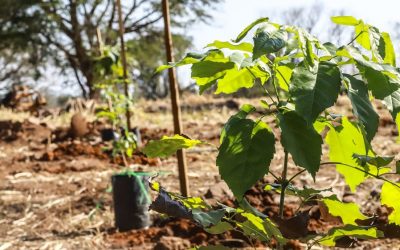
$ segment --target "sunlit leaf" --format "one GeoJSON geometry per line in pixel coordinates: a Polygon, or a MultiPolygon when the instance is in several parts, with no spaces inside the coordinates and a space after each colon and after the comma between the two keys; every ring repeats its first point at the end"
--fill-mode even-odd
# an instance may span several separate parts
{"type": "Polygon", "coordinates": [[[276,77],[278,81],[279,87],[287,92],[289,91],[289,85],[293,70],[290,67],[283,65],[275,68],[276,73],[276,77]]]}
{"type": "Polygon", "coordinates": [[[217,89],[215,93],[218,94],[222,93],[229,94],[236,92],[242,88],[251,88],[254,84],[257,77],[263,82],[270,76],[266,73],[261,71],[256,67],[247,67],[237,70],[236,68],[231,70],[227,71],[225,75],[222,79],[218,80],[218,85],[217,89]]]}
{"type": "MultiPolygon", "coordinates": [[[[359,165],[356,159],[353,158],[353,154],[358,154],[362,155],[375,156],[366,146],[367,144],[360,128],[355,124],[349,121],[347,117],[343,117],[341,126],[335,127],[331,126],[326,137],[326,141],[329,146],[329,153],[330,161],[344,163],[364,170],[364,167],[359,165]]],[[[354,193],[357,186],[370,176],[352,167],[337,164],[336,167],[337,171],[345,177],[345,181],[354,193]]],[[[371,172],[376,172],[376,167],[375,170],[369,169],[371,172]]]]}
{"type": "Polygon", "coordinates": [[[345,25],[354,26],[358,25],[360,21],[359,20],[352,16],[334,16],[332,17],[331,18],[332,22],[337,23],[335,24],[345,25]]]}
{"type": "Polygon", "coordinates": [[[384,60],[384,62],[393,66],[396,66],[396,57],[393,44],[392,42],[389,34],[385,32],[382,32],[381,34],[381,38],[380,42],[379,51],[380,54],[384,60]]]}
{"type": "Polygon", "coordinates": [[[334,228],[330,229],[327,235],[318,241],[319,244],[326,246],[334,247],[336,245],[336,241],[337,241],[344,237],[351,237],[359,239],[373,239],[381,237],[383,237],[383,233],[375,228],[371,228],[363,227],[352,225],[345,225],[344,227],[334,228]]]}
{"type": "Polygon", "coordinates": [[[269,21],[269,18],[265,17],[261,18],[260,18],[253,22],[244,29],[237,37],[237,38],[233,41],[237,43],[241,41],[248,33],[252,28],[261,23],[264,23],[269,21]]]}
{"type": "Polygon", "coordinates": [[[212,43],[209,44],[205,47],[214,47],[220,49],[240,50],[242,51],[251,52],[253,51],[253,45],[250,43],[245,42],[238,44],[233,43],[229,42],[225,42],[216,40],[212,43]]]}
{"type": "Polygon", "coordinates": [[[363,47],[368,50],[372,49],[371,48],[371,46],[369,34],[369,30],[370,26],[362,21],[361,20],[359,24],[355,26],[355,33],[356,41],[363,47]]]}
{"type": "MultiPolygon", "coordinates": [[[[399,200],[400,194],[400,188],[388,182],[385,182],[382,187],[381,196],[381,201],[382,205],[385,205],[389,207],[393,208],[393,210],[390,214],[388,218],[390,223],[396,223],[394,224],[400,225],[400,204],[399,200]]],[[[397,185],[400,185],[400,183],[397,183],[397,185]]]]}
{"type": "Polygon", "coordinates": [[[197,140],[193,140],[183,136],[179,135],[175,135],[171,137],[165,136],[163,136],[162,139],[155,141],[156,140],[151,141],[147,144],[143,150],[143,154],[144,153],[149,157],[165,157],[169,156],[173,154],[178,150],[181,149],[185,149],[193,147],[202,143],[201,141],[197,140]]]}
{"type": "Polygon", "coordinates": [[[332,216],[336,216],[341,218],[342,222],[346,225],[346,224],[357,225],[356,220],[364,220],[368,218],[360,212],[360,210],[359,206],[355,203],[344,203],[332,197],[328,197],[321,200],[327,207],[329,212],[332,216]]]}

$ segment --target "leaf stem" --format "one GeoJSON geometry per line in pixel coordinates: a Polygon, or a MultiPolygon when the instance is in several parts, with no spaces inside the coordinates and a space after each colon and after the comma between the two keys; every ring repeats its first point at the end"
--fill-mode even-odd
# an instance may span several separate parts
{"type": "Polygon", "coordinates": [[[324,162],[320,164],[321,166],[324,165],[340,165],[347,166],[362,172],[368,175],[377,179],[379,179],[389,183],[397,187],[398,188],[400,188],[400,186],[397,184],[379,175],[376,175],[369,172],[365,170],[358,167],[343,163],[339,162],[324,162]]]}
{"type": "Polygon", "coordinates": [[[347,46],[353,43],[360,35],[364,33],[364,31],[360,31],[362,32],[358,33],[358,35],[353,38],[346,46],[347,46]]]}
{"type": "Polygon", "coordinates": [[[292,182],[293,180],[294,179],[301,174],[307,170],[305,169],[304,169],[300,171],[293,176],[288,180],[288,183],[292,182]]]}
{"type": "Polygon", "coordinates": [[[288,153],[285,149],[284,153],[285,152],[284,164],[282,173],[281,184],[280,205],[279,203],[279,214],[281,218],[282,219],[283,219],[284,209],[285,191],[288,184],[287,177],[287,173],[288,157],[288,153]]]}
{"type": "Polygon", "coordinates": [[[275,180],[279,182],[280,180],[281,179],[277,177],[273,172],[269,171],[269,173],[273,176],[275,180]]]}
{"type": "Polygon", "coordinates": [[[272,77],[271,81],[272,79],[272,84],[274,88],[276,96],[278,103],[280,103],[280,100],[278,90],[275,83],[275,77],[274,70],[273,68],[270,70],[274,71],[272,73],[272,77]]]}
{"type": "Polygon", "coordinates": [[[274,100],[269,92],[264,86],[264,85],[260,83],[261,82],[256,80],[259,79],[259,78],[255,76],[253,72],[247,67],[246,68],[252,75],[254,79],[260,86],[265,92],[267,96],[271,99],[272,103],[276,105],[276,101],[274,100]]]}

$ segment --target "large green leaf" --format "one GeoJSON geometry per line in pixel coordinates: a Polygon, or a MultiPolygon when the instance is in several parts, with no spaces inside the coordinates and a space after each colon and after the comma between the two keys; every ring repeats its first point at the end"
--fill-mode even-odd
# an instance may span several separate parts
{"type": "Polygon", "coordinates": [[[253,22],[244,29],[237,37],[237,38],[233,41],[237,43],[241,41],[248,33],[252,28],[261,23],[264,23],[269,21],[269,18],[265,17],[261,18],[260,18],[253,22]]]}
{"type": "MultiPolygon", "coordinates": [[[[385,205],[389,207],[393,208],[393,210],[389,216],[389,219],[388,217],[390,223],[394,223],[398,225],[400,225],[400,204],[399,200],[400,194],[400,188],[388,182],[385,182],[382,187],[381,196],[381,201],[382,205],[385,205]]],[[[400,185],[400,183],[397,184],[400,185]]]]}
{"type": "Polygon", "coordinates": [[[331,18],[332,22],[336,23],[337,24],[343,25],[354,26],[358,25],[360,21],[354,17],[352,16],[334,16],[332,17],[331,18]]]}
{"type": "Polygon", "coordinates": [[[360,210],[359,206],[355,203],[344,203],[340,201],[335,197],[328,197],[321,200],[327,206],[328,210],[331,215],[340,217],[344,225],[345,224],[357,225],[356,220],[364,220],[368,218],[360,212],[360,210]]]}
{"type": "Polygon", "coordinates": [[[255,111],[256,109],[255,107],[249,104],[245,104],[240,108],[239,112],[234,115],[232,115],[224,126],[221,131],[220,138],[220,144],[222,144],[222,143],[225,138],[226,134],[226,130],[229,130],[231,126],[231,125],[235,124],[235,122],[245,118],[251,113],[255,111]]]}
{"type": "Polygon", "coordinates": [[[314,177],[320,166],[320,162],[322,151],[321,145],[322,143],[322,138],[314,129],[312,125],[308,125],[306,121],[294,111],[287,112],[278,114],[279,124],[282,131],[281,140],[284,149],[291,154],[296,165],[298,165],[304,168],[314,177]]]}
{"type": "Polygon", "coordinates": [[[202,142],[198,140],[194,140],[184,137],[180,135],[175,135],[171,137],[165,136],[163,136],[162,139],[155,141],[151,141],[147,144],[143,150],[143,154],[144,153],[149,157],[166,157],[171,155],[175,153],[177,150],[190,148],[202,143],[202,142]]]}
{"type": "Polygon", "coordinates": [[[323,245],[326,246],[334,247],[336,245],[336,241],[337,241],[344,237],[352,237],[360,239],[373,239],[381,237],[383,237],[383,233],[375,228],[369,228],[352,225],[345,225],[344,227],[334,228],[330,229],[327,235],[319,240],[318,239],[318,243],[323,245]]]}
{"type": "Polygon", "coordinates": [[[268,125],[261,121],[256,122],[249,119],[244,119],[236,116],[228,121],[224,128],[224,138],[222,141],[217,158],[217,163],[221,177],[228,185],[238,199],[241,199],[245,192],[268,172],[269,166],[275,152],[275,138],[268,125]]]}
{"type": "Polygon", "coordinates": [[[253,54],[253,60],[254,60],[262,56],[267,54],[276,52],[283,48],[286,44],[287,38],[288,40],[288,35],[286,31],[278,29],[279,30],[267,31],[265,30],[257,32],[253,39],[254,43],[253,54]]]}
{"type": "Polygon", "coordinates": [[[319,62],[317,73],[312,73],[304,64],[295,69],[292,76],[290,90],[291,96],[294,100],[296,105],[296,111],[303,116],[308,123],[312,124],[322,111],[334,104],[339,94],[341,83],[341,75],[337,65],[327,62],[319,62]]]}
{"type": "Polygon", "coordinates": [[[250,43],[245,42],[238,44],[233,43],[229,42],[225,42],[216,40],[212,43],[209,44],[205,47],[214,47],[220,49],[240,50],[242,51],[251,52],[253,51],[253,45],[250,43]]]}
{"type": "Polygon", "coordinates": [[[367,85],[362,81],[350,75],[345,75],[345,76],[349,83],[349,88],[348,95],[351,101],[354,114],[364,126],[365,128],[368,141],[372,140],[376,133],[379,125],[379,116],[375,111],[370,101],[369,96],[367,85]]]}
{"type": "MultiPolygon", "coordinates": [[[[358,154],[363,155],[374,156],[374,154],[366,147],[367,143],[364,138],[362,131],[357,125],[349,121],[347,117],[343,117],[341,126],[333,127],[332,125],[326,136],[326,141],[330,148],[329,153],[330,161],[334,162],[338,162],[363,169],[365,168],[358,164],[357,160],[353,158],[353,154],[358,154]]],[[[356,187],[369,177],[364,172],[348,166],[337,164],[336,168],[344,177],[346,182],[354,193],[356,187]]],[[[370,169],[371,173],[372,169],[370,169]]]]}

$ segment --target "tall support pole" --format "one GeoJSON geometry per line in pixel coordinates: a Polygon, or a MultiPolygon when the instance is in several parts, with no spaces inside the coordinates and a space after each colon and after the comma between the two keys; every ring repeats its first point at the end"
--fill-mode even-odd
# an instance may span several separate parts
{"type": "MultiPolygon", "coordinates": [[[[171,101],[173,115],[174,129],[174,134],[182,134],[181,113],[179,102],[179,97],[178,86],[176,78],[176,73],[174,68],[170,68],[168,72],[169,74],[169,81],[171,101]]],[[[172,38],[170,28],[169,2],[168,0],[162,0],[162,5],[164,21],[164,29],[166,53],[168,62],[174,62],[172,47],[173,49],[172,38]]],[[[185,152],[182,150],[177,151],[178,168],[179,172],[180,188],[182,195],[189,196],[189,185],[187,173],[187,168],[185,152]]]]}
{"type": "Polygon", "coordinates": [[[119,19],[118,17],[119,23],[119,32],[121,47],[121,58],[123,69],[123,70],[124,92],[125,96],[128,100],[128,102],[126,102],[126,118],[127,128],[130,132],[131,128],[131,123],[130,119],[131,117],[129,101],[130,98],[129,93],[128,87],[127,66],[126,55],[124,37],[124,27],[122,15],[121,1],[120,0],[116,0],[117,7],[118,13],[119,19]]]}

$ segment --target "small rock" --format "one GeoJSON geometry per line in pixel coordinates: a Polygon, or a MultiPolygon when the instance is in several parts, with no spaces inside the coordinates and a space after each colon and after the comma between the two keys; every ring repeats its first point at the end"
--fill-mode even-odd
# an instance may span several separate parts
{"type": "Polygon", "coordinates": [[[179,237],[178,237],[165,236],[161,237],[159,242],[155,245],[154,249],[157,250],[185,250],[190,248],[190,244],[189,240],[179,238],[179,237]]]}

